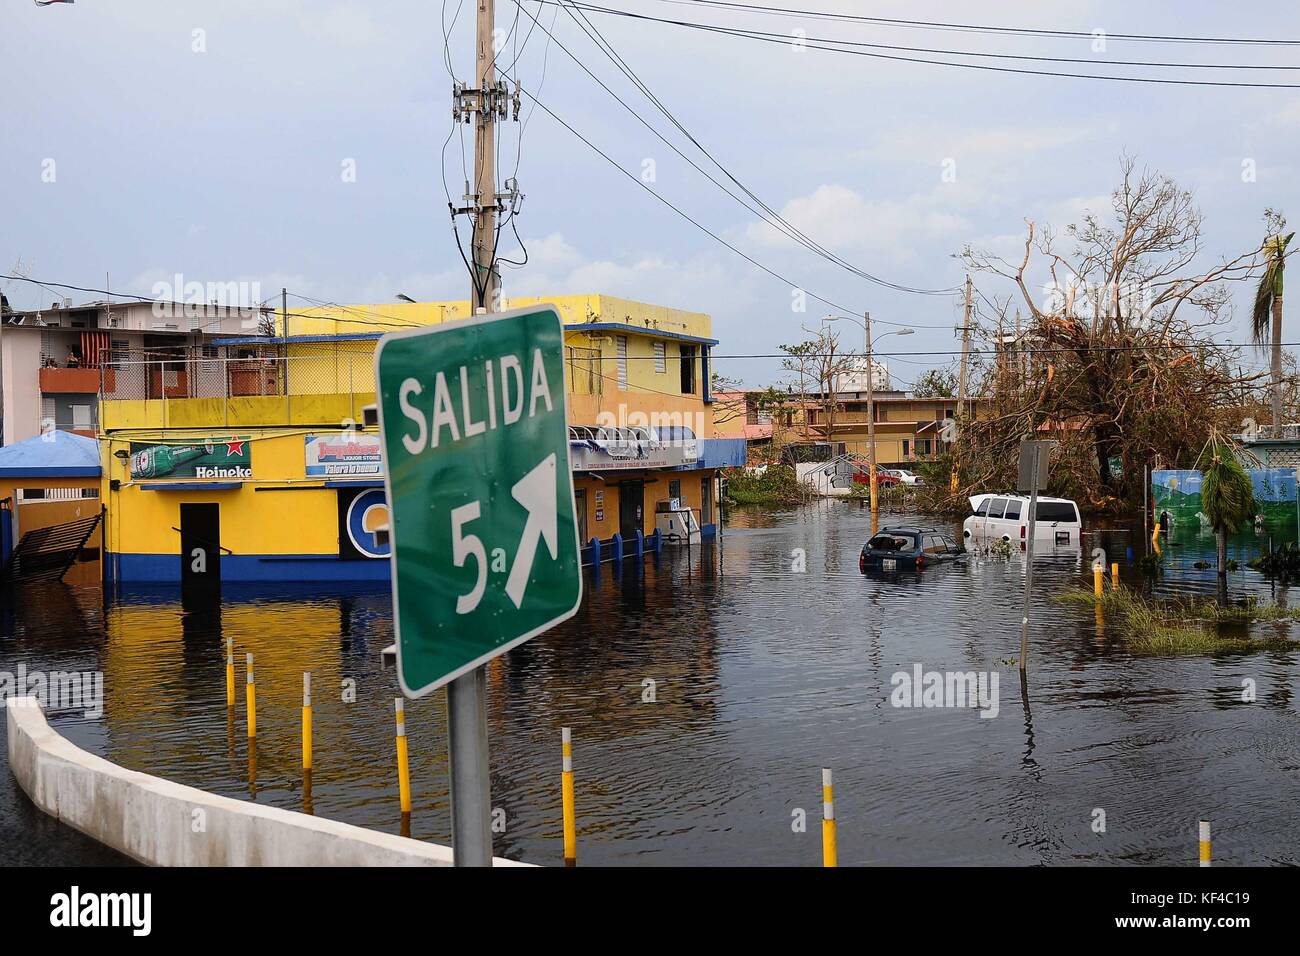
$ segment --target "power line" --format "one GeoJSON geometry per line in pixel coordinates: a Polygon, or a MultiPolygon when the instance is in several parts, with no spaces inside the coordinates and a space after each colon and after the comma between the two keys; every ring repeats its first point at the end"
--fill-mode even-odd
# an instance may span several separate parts
{"type": "MultiPolygon", "coordinates": [[[[1091,73],[1078,73],[946,60],[869,51],[865,49],[846,49],[845,46],[870,46],[891,49],[915,49],[878,44],[855,44],[850,41],[800,37],[796,39],[787,34],[778,34],[743,28],[656,17],[603,7],[584,4],[583,8],[593,12],[681,27],[694,30],[784,45],[797,43],[799,47],[877,59],[954,67],[1011,74],[1183,86],[1266,89],[1300,89],[1300,84],[1272,83],[1261,82],[1125,76],[1091,73]]],[[[942,50],[941,54],[956,56],[995,56],[999,55],[942,50]]],[[[1036,57],[1011,57],[1015,59],[1040,59],[1036,57]]],[[[544,3],[554,3],[558,0],[538,0],[544,3]]]]}
{"type": "MultiPolygon", "coordinates": [[[[107,296],[114,299],[125,300],[125,304],[143,304],[158,305],[181,310],[211,307],[207,304],[186,303],[150,297],[139,296],[65,283],[38,280],[18,274],[0,274],[0,278],[26,282],[41,286],[107,296]]],[[[262,314],[286,315],[291,318],[322,319],[374,327],[399,328],[423,327],[425,324],[390,316],[383,316],[394,320],[390,322],[341,318],[337,316],[294,312],[283,312],[263,303],[256,305],[217,306],[233,310],[255,312],[262,314]]],[[[362,316],[368,313],[335,304],[326,304],[322,307],[338,309],[362,316]]],[[[289,292],[293,296],[310,302],[317,301],[297,293],[289,292]]],[[[34,309],[13,311],[33,312],[50,310],[34,309]]],[[[373,314],[382,316],[382,312],[373,314]]]]}
{"type": "MultiPolygon", "coordinates": [[[[1246,349],[1260,346],[1255,342],[1202,342],[1184,343],[1173,342],[1131,346],[1089,345],[1020,348],[1015,350],[1018,354],[1064,354],[1163,351],[1191,352],[1207,349],[1215,350],[1246,349]]],[[[18,274],[0,274],[0,279],[26,282],[40,286],[109,296],[139,304],[157,304],[183,308],[198,307],[191,304],[114,292],[101,289],[32,278],[18,274]]],[[[334,303],[323,303],[321,307],[341,310],[355,315],[387,317],[395,321],[386,323],[369,320],[351,320],[329,315],[289,312],[290,317],[333,320],[340,322],[398,328],[425,327],[425,324],[379,313],[368,312],[334,303]]],[[[961,355],[961,349],[901,350],[884,350],[872,348],[872,358],[887,358],[961,355]]],[[[710,360],[764,360],[789,358],[789,352],[771,353],[710,353],[710,360]]],[[[276,314],[285,314],[271,307],[259,306],[222,306],[227,308],[276,314]]],[[[1005,350],[996,348],[972,348],[969,354],[996,355],[1005,350]]],[[[659,361],[655,355],[628,355],[627,360],[659,361]]],[[[583,333],[583,325],[565,325],[565,332],[583,333]]],[[[323,302],[291,291],[294,297],[311,302],[323,302]]],[[[543,104],[538,101],[538,106],[572,131],[543,104]]],[[[1284,347],[1300,347],[1300,340],[1280,343],[1284,347]]],[[[821,354],[809,353],[808,358],[828,357],[831,353],[821,354]]],[[[854,355],[862,353],[836,351],[834,355],[854,355]]],[[[667,200],[652,191],[653,196],[670,205],[667,200]]],[[[651,335],[657,330],[646,327],[645,332],[651,335]]],[[[25,312],[46,310],[13,310],[25,312]]],[[[837,308],[834,304],[818,299],[837,308]]]]}
{"type": "Polygon", "coordinates": [[[760,270],[797,290],[804,292],[807,296],[841,311],[852,312],[849,308],[831,301],[804,288],[750,256],[708,228],[628,171],[537,98],[535,94],[528,92],[534,103],[610,165],[699,230],[760,270]]]}
{"type": "MultiPolygon", "coordinates": [[[[766,6],[718,0],[660,0],[662,2],[694,6],[703,6],[785,16],[794,15],[816,19],[870,23],[882,25],[931,30],[1008,35],[1096,39],[1099,33],[1092,31],[1075,31],[1020,27],[1012,27],[892,18],[887,18],[804,10],[793,8],[766,6]]],[[[1105,39],[1157,42],[1210,44],[1215,45],[1287,46],[1300,45],[1300,40],[1137,34],[1103,32],[1105,39]]]]}
{"type": "MultiPolygon", "coordinates": [[[[1300,70],[1299,65],[1196,63],[1138,60],[1117,60],[1092,58],[999,53],[958,50],[845,40],[832,38],[799,36],[800,40],[812,40],[845,46],[947,55],[1044,62],[1183,69],[1252,70],[1300,70]]],[[[630,17],[680,25],[693,24],[703,28],[711,25],[657,18],[580,1],[569,5],[594,12],[630,17]]],[[[780,38],[787,43],[793,39],[788,33],[775,33],[736,27],[748,34],[780,38]]],[[[564,7],[562,0],[537,0],[543,3],[557,3],[564,7]]]]}
{"type": "MultiPolygon", "coordinates": [[[[577,4],[560,2],[554,5],[563,10],[601,51],[702,154],[760,208],[755,209],[680,150],[597,76],[577,57],[556,38],[555,43],[585,72],[626,110],[670,149],[731,198],[772,227],[820,257],[860,278],[896,291],[924,295],[949,295],[956,289],[921,289],[898,284],[871,274],[853,265],[810,238],[754,193],[715,157],[677,118],[657,97],[582,12],[583,7],[577,4]],[[579,11],[580,21],[570,8],[579,11]]],[[[542,4],[551,0],[537,0],[542,4]]],[[[518,7],[521,0],[514,0],[518,7]]]]}

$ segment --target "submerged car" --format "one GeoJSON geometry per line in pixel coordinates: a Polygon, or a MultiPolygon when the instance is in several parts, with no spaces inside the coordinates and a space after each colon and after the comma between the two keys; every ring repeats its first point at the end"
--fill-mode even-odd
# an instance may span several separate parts
{"type": "Polygon", "coordinates": [[[859,570],[864,573],[870,571],[919,571],[933,565],[952,562],[964,558],[966,553],[951,535],[934,529],[920,528],[886,528],[873,535],[863,547],[859,559],[859,570]]]}
{"type": "MultiPolygon", "coordinates": [[[[1018,494],[980,494],[970,498],[972,513],[963,523],[963,537],[978,544],[990,544],[999,540],[1018,543],[1023,551],[1027,535],[1029,507],[1029,497],[1018,494]]],[[[1081,539],[1081,520],[1076,502],[1070,499],[1039,496],[1037,500],[1034,536],[1036,542],[1044,542],[1059,546],[1079,546],[1081,539]]]]}

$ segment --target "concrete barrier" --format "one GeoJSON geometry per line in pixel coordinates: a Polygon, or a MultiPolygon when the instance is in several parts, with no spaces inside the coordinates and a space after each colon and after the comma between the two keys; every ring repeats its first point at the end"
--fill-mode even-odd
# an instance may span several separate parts
{"type": "MultiPolygon", "coordinates": [[[[65,824],[145,864],[164,866],[452,866],[451,848],[218,795],[127,769],[80,749],[50,727],[35,697],[22,697],[6,701],[9,765],[18,783],[39,808],[65,824]]],[[[497,866],[529,866],[497,858],[497,866]]]]}

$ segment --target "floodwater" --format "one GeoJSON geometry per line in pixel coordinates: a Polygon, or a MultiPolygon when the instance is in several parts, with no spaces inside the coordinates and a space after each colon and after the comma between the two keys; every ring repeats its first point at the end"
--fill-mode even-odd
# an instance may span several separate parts
{"type": "MultiPolygon", "coordinates": [[[[580,865],[819,865],[821,767],[833,768],[840,864],[1193,864],[1199,819],[1211,820],[1218,864],[1300,863],[1300,724],[1295,696],[1300,654],[1291,650],[1164,658],[1132,657],[1092,607],[1054,603],[1053,595],[1091,583],[1091,549],[1104,546],[1129,584],[1140,579],[1125,550],[1144,551],[1141,530],[1113,529],[1035,558],[1027,703],[1017,670],[1025,563],[1022,555],[982,557],[894,577],[863,577],[855,562],[871,517],[852,503],[826,502],[782,512],[733,512],[719,542],[587,576],[584,603],[575,619],[488,665],[492,800],[504,829],[494,837],[497,856],[561,866],[560,727],[572,727],[580,865]],[[986,706],[891,706],[894,676],[922,671],[990,672],[986,706]],[[1242,701],[1245,680],[1254,681],[1256,701],[1242,701]]],[[[184,607],[176,591],[131,592],[106,605],[98,589],[55,586],[22,592],[0,619],[0,670],[101,669],[106,683],[103,717],[55,711],[51,723],[75,742],[120,764],[209,790],[392,832],[401,832],[393,733],[394,672],[381,665],[380,650],[393,639],[387,590],[226,590],[219,606],[184,607]],[[315,770],[308,795],[299,764],[302,671],[313,672],[315,770]],[[256,656],[258,738],[250,754],[243,707],[244,653],[256,656]],[[230,717],[225,700],[223,637],[233,636],[238,660],[238,706],[230,717]]],[[[407,702],[414,809],[408,829],[418,840],[449,841],[444,697],[407,702]]],[[[23,839],[0,841],[0,863],[114,859],[69,831],[45,825],[6,775],[0,790],[0,824],[23,839]]],[[[1214,593],[1214,573],[1191,565],[1213,554],[1213,541],[1189,531],[1166,543],[1163,592],[1214,593]]],[[[1231,575],[1232,593],[1288,601],[1288,592],[1245,570],[1231,575]]],[[[1247,535],[1233,544],[1243,561],[1260,542],[1247,535]]],[[[882,525],[916,523],[916,517],[884,515],[882,525]]],[[[1257,627],[1288,632],[1300,624],[1271,622],[1257,627]]]]}

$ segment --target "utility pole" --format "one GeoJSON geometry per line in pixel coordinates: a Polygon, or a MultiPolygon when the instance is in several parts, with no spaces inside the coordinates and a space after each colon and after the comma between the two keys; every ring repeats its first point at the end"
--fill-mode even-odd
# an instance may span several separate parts
{"type": "Polygon", "coordinates": [[[972,315],[972,283],[968,274],[965,281],[965,295],[964,318],[962,332],[962,353],[959,379],[958,412],[964,419],[967,415],[968,362],[970,346],[970,335],[972,315]]]}
{"type": "MultiPolygon", "coordinates": [[[[286,412],[290,401],[290,392],[288,378],[289,365],[288,336],[287,289],[282,286],[282,336],[283,372],[283,387],[286,400],[286,412]]],[[[287,414],[285,420],[289,420],[287,414]]]]}
{"type": "Polygon", "coordinates": [[[872,355],[871,317],[868,310],[864,315],[865,344],[869,451],[870,506],[873,517],[873,534],[875,530],[875,519],[878,512],[877,471],[877,461],[875,427],[874,388],[874,367],[872,355]]]}
{"type": "Polygon", "coordinates": [[[475,119],[474,184],[476,209],[474,213],[472,247],[474,278],[471,294],[472,314],[498,311],[500,300],[500,278],[494,258],[497,211],[495,152],[496,92],[493,35],[495,0],[478,0],[475,75],[478,103],[475,119]]]}

